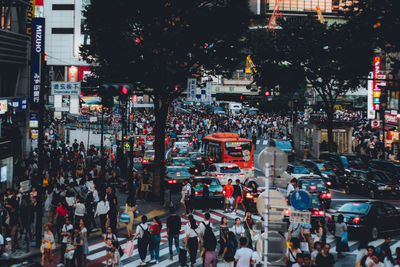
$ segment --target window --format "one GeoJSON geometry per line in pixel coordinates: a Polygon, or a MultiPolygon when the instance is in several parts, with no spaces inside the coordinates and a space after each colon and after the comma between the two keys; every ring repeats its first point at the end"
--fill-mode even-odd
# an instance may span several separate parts
{"type": "Polygon", "coordinates": [[[72,28],[52,28],[52,34],[74,34],[74,29],[72,28]]]}
{"type": "Polygon", "coordinates": [[[383,208],[384,212],[388,215],[392,215],[397,213],[397,211],[392,205],[385,203],[383,203],[383,208]]]}
{"type": "Polygon", "coordinates": [[[53,4],[52,6],[52,10],[74,10],[74,4],[53,4]]]}

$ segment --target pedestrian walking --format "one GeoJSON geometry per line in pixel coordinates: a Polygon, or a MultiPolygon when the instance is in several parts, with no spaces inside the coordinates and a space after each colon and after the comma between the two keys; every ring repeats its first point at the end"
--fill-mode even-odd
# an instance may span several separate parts
{"type": "Polygon", "coordinates": [[[317,255],[316,260],[316,267],[334,267],[335,261],[333,255],[329,252],[330,248],[330,245],[328,244],[324,244],[322,251],[317,255]]]}
{"type": "Polygon", "coordinates": [[[73,231],[73,226],[70,222],[70,220],[67,216],[65,219],[65,224],[62,226],[61,231],[62,240],[61,241],[60,252],[61,258],[60,263],[64,264],[64,254],[69,251],[66,250],[69,238],[72,243],[73,231]]]}
{"type": "Polygon", "coordinates": [[[234,200],[232,196],[233,196],[234,188],[232,184],[232,179],[228,179],[228,183],[224,186],[225,196],[225,203],[226,207],[225,208],[225,212],[231,212],[231,205],[232,205],[234,200]]]}
{"type": "Polygon", "coordinates": [[[48,262],[53,265],[54,257],[54,251],[56,247],[55,245],[55,241],[54,236],[51,230],[51,224],[47,222],[44,226],[44,236],[42,240],[42,245],[43,249],[41,261],[41,266],[45,266],[45,263],[48,262]]]}
{"type": "Polygon", "coordinates": [[[136,239],[138,239],[138,247],[139,255],[141,260],[140,264],[141,266],[146,265],[145,258],[146,258],[147,250],[151,237],[149,230],[149,227],[147,223],[147,216],[143,215],[141,219],[141,224],[138,225],[136,229],[136,234],[133,239],[132,242],[136,239]]]}
{"type": "Polygon", "coordinates": [[[234,265],[234,256],[236,252],[238,245],[235,234],[231,231],[230,230],[227,234],[226,246],[225,247],[222,256],[222,260],[225,261],[225,267],[233,267],[234,265]]]}
{"type": "Polygon", "coordinates": [[[83,259],[83,253],[84,241],[81,234],[80,227],[81,226],[76,226],[74,230],[74,241],[75,251],[73,257],[73,262],[77,267],[79,266],[83,266],[83,262],[82,257],[83,259]]]}
{"type": "Polygon", "coordinates": [[[355,266],[357,267],[361,267],[361,261],[366,254],[367,256],[368,250],[367,251],[368,245],[368,241],[366,239],[362,239],[359,244],[358,249],[357,255],[356,258],[355,266]]]}
{"type": "Polygon", "coordinates": [[[251,212],[249,211],[247,211],[243,220],[244,227],[245,231],[245,236],[247,239],[247,244],[250,249],[254,248],[253,247],[253,244],[252,244],[255,237],[255,233],[254,232],[253,227],[255,223],[251,216],[251,212]]]}
{"type": "Polygon", "coordinates": [[[128,239],[131,238],[131,232],[133,228],[134,217],[134,213],[136,210],[136,204],[134,198],[135,197],[131,194],[130,194],[127,199],[125,207],[125,211],[129,214],[129,221],[126,226],[127,231],[128,239]]]}
{"type": "Polygon", "coordinates": [[[220,249],[218,255],[219,256],[221,256],[223,253],[226,247],[227,241],[227,237],[229,230],[227,219],[226,215],[221,218],[220,227],[220,239],[219,241],[220,245],[220,249]]]}
{"type": "Polygon", "coordinates": [[[169,260],[173,261],[173,252],[172,247],[174,242],[175,244],[176,249],[178,256],[180,251],[179,242],[179,236],[181,229],[181,218],[177,215],[175,213],[175,209],[171,206],[169,212],[171,213],[167,219],[167,225],[166,223],[167,229],[167,233],[169,249],[169,260]]]}
{"type": "Polygon", "coordinates": [[[284,262],[286,266],[291,267],[292,267],[292,265],[296,263],[296,256],[298,253],[302,253],[302,251],[300,249],[300,241],[298,238],[292,237],[290,241],[290,245],[287,249],[285,258],[284,262]]]}
{"type": "Polygon", "coordinates": [[[150,264],[151,263],[159,263],[159,259],[160,245],[161,239],[160,232],[161,234],[162,225],[161,221],[157,215],[153,220],[153,225],[150,226],[151,242],[150,240],[149,250],[151,258],[150,264]]]}
{"type": "Polygon", "coordinates": [[[195,220],[194,219],[193,215],[188,215],[189,222],[186,226],[185,232],[186,236],[183,244],[187,244],[187,247],[189,252],[191,264],[192,267],[196,267],[195,266],[199,244],[202,246],[202,241],[200,233],[200,230],[195,220]]]}
{"type": "Polygon", "coordinates": [[[237,240],[237,243],[240,244],[240,239],[243,237],[245,237],[245,230],[243,226],[242,227],[240,218],[236,218],[235,221],[235,223],[230,230],[231,231],[234,233],[237,240]]]}
{"type": "Polygon", "coordinates": [[[80,220],[83,219],[86,213],[86,209],[83,198],[79,197],[78,196],[76,203],[72,206],[74,206],[75,213],[74,214],[75,221],[74,225],[79,225],[80,220]]]}
{"type": "Polygon", "coordinates": [[[237,211],[238,205],[241,204],[243,211],[246,211],[245,207],[243,203],[244,193],[243,187],[241,184],[239,179],[237,179],[235,184],[234,187],[233,197],[235,198],[235,214],[237,211]]]}
{"type": "Polygon", "coordinates": [[[253,250],[249,248],[248,247],[247,240],[245,237],[241,237],[243,238],[240,238],[240,247],[236,252],[234,256],[235,261],[236,263],[236,267],[248,267],[253,264],[254,264],[254,261],[252,260],[253,250]]]}
{"type": "Polygon", "coordinates": [[[86,227],[85,226],[84,221],[82,218],[79,223],[80,227],[80,230],[83,241],[83,262],[85,266],[87,262],[87,255],[89,254],[88,243],[88,232],[86,227]]]}
{"type": "Polygon", "coordinates": [[[346,246],[345,242],[343,242],[342,238],[344,234],[347,234],[347,227],[345,223],[344,222],[344,217],[341,213],[340,215],[339,213],[337,221],[335,224],[335,231],[336,249],[337,254],[338,252],[338,257],[340,258],[345,256],[341,253],[346,250],[346,246]]]}
{"type": "Polygon", "coordinates": [[[106,232],[106,227],[107,215],[110,209],[110,206],[108,201],[106,200],[104,195],[103,194],[100,198],[100,200],[97,205],[95,215],[95,217],[98,216],[100,217],[100,222],[102,233],[105,234],[106,232]]]}
{"type": "Polygon", "coordinates": [[[205,267],[216,267],[217,265],[217,255],[216,250],[217,244],[217,240],[210,225],[206,225],[206,227],[203,236],[203,248],[205,256],[205,258],[204,263],[205,267]]]}

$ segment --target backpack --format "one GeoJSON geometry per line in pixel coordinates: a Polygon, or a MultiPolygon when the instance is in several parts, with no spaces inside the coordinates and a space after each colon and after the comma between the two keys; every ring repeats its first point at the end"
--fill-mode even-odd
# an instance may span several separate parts
{"type": "Polygon", "coordinates": [[[141,238],[142,241],[145,246],[146,246],[150,243],[151,237],[151,235],[148,229],[149,228],[145,229],[140,225],[139,225],[141,229],[142,227],[143,232],[144,232],[142,237],[141,238]]]}
{"type": "Polygon", "coordinates": [[[205,226],[204,236],[204,240],[207,239],[207,246],[206,250],[209,251],[214,251],[216,248],[217,244],[217,240],[212,230],[212,229],[209,224],[207,225],[203,222],[202,222],[205,226]]]}
{"type": "Polygon", "coordinates": [[[234,243],[231,239],[229,242],[228,240],[227,247],[227,252],[225,254],[224,258],[226,262],[229,262],[234,261],[234,256],[236,252],[236,248],[234,243]]]}

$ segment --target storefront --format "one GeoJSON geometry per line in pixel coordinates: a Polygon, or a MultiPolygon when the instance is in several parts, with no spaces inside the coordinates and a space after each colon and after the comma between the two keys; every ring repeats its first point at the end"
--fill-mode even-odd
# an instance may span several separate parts
{"type": "Polygon", "coordinates": [[[6,139],[2,138],[0,138],[0,183],[1,191],[3,191],[7,188],[12,188],[13,186],[13,157],[12,152],[13,150],[12,146],[12,142],[6,139]]]}

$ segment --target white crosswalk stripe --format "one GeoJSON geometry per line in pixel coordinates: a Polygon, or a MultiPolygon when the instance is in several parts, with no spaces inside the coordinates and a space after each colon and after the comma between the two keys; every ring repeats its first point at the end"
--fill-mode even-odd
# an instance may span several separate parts
{"type": "MultiPolygon", "coordinates": [[[[174,245],[173,247],[174,261],[169,261],[169,249],[168,245],[165,221],[163,221],[163,230],[161,234],[160,254],[160,262],[155,266],[177,266],[178,262],[178,256],[174,245]]],[[[219,241],[219,225],[222,217],[227,216],[229,226],[232,226],[235,218],[244,218],[244,211],[238,211],[237,214],[233,213],[225,213],[221,210],[212,210],[210,213],[213,224],[213,231],[219,241]]],[[[87,258],[89,261],[93,261],[97,263],[105,264],[105,256],[106,254],[104,242],[99,242],[89,246],[89,254],[87,258]]],[[[123,266],[139,266],[140,262],[137,247],[137,243],[136,239],[134,243],[135,247],[134,252],[130,258],[124,255],[121,259],[123,266]]],[[[344,254],[355,255],[358,253],[358,241],[349,240],[349,252],[345,252],[344,254]]],[[[334,236],[328,233],[326,240],[331,246],[331,253],[336,254],[336,244],[334,236]]],[[[187,223],[187,217],[181,217],[182,225],[182,230],[179,237],[180,244],[181,246],[186,234],[182,231],[184,227],[187,223]]],[[[400,247],[400,238],[393,238],[390,248],[394,254],[396,247],[400,247]]],[[[203,213],[195,211],[193,214],[198,223],[204,221],[203,213]]],[[[371,245],[378,247],[384,243],[384,239],[379,239],[368,243],[371,245]]],[[[126,238],[118,238],[122,248],[125,248],[127,240],[126,238]]],[[[198,251],[196,266],[201,264],[200,252],[198,251]]],[[[252,215],[253,219],[259,220],[260,216],[252,215]]],[[[149,253],[147,253],[146,261],[148,262],[150,259],[149,253]]],[[[225,266],[221,261],[218,265],[218,267],[225,266]]],[[[187,258],[189,262],[189,254],[187,258]]]]}

